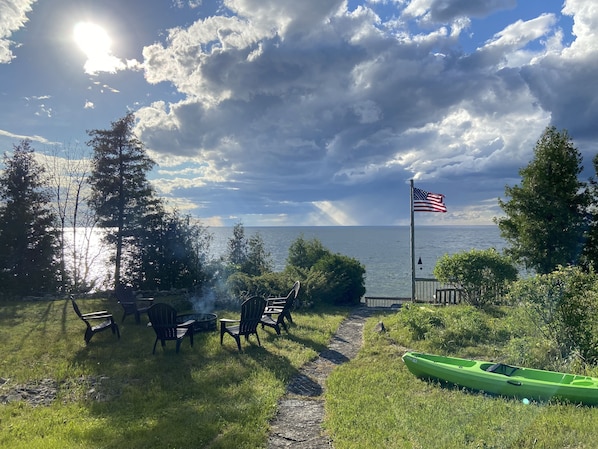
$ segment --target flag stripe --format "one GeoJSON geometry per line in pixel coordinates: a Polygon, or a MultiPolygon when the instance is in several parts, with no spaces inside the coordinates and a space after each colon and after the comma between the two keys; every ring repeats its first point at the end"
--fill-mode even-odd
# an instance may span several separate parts
{"type": "Polygon", "coordinates": [[[416,212],[447,212],[446,206],[444,204],[444,195],[440,194],[432,193],[414,187],[413,192],[413,210],[416,212]]]}

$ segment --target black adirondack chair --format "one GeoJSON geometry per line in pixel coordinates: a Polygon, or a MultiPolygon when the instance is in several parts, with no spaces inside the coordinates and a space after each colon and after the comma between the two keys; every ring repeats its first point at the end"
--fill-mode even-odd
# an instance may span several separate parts
{"type": "Polygon", "coordinates": [[[221,346],[223,342],[223,336],[227,334],[231,335],[236,341],[239,352],[241,352],[240,336],[244,336],[247,342],[251,334],[255,335],[260,346],[261,344],[257,330],[259,324],[265,308],[265,302],[263,298],[258,296],[254,296],[244,301],[241,306],[241,315],[240,320],[220,319],[220,334],[221,346]]]}
{"type": "Polygon", "coordinates": [[[71,297],[72,306],[75,312],[78,316],[86,325],[86,330],[84,336],[85,343],[88,344],[94,334],[109,329],[120,339],[120,334],[118,326],[113,317],[114,316],[107,311],[102,311],[87,313],[82,313],[74,299],[71,297]],[[97,323],[95,326],[92,322],[97,323]]]}
{"type": "Polygon", "coordinates": [[[176,341],[176,352],[178,354],[182,340],[185,336],[189,336],[191,346],[193,346],[193,332],[191,327],[196,320],[189,320],[183,323],[177,323],[177,312],[172,306],[162,303],[155,303],[147,311],[151,326],[155,332],[156,338],[153,348],[152,354],[155,354],[156,346],[159,340],[164,349],[167,340],[176,341]]]}
{"type": "Polygon", "coordinates": [[[139,324],[141,320],[141,314],[147,313],[153,302],[153,298],[138,298],[132,287],[123,285],[118,285],[115,290],[115,295],[119,304],[123,307],[123,316],[121,322],[124,322],[127,315],[134,315],[136,323],[139,324]]]}
{"type": "Polygon", "coordinates": [[[295,299],[297,298],[300,288],[300,282],[296,281],[286,297],[274,298],[267,298],[265,310],[261,320],[262,327],[267,326],[274,328],[279,336],[281,332],[280,328],[281,326],[288,332],[287,324],[285,323],[285,319],[289,321],[289,323],[293,323],[291,312],[294,306],[295,299]]]}

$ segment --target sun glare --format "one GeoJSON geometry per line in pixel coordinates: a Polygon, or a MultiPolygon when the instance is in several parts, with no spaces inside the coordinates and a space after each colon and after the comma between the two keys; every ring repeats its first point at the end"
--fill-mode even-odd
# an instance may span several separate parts
{"type": "Polygon", "coordinates": [[[101,27],[95,24],[87,22],[80,22],[75,25],[73,32],[73,36],[75,41],[88,58],[96,58],[110,53],[110,49],[112,42],[105,30],[101,27]]]}
{"type": "Polygon", "coordinates": [[[118,58],[113,55],[111,51],[112,42],[105,29],[91,22],[78,22],[73,29],[73,38],[76,43],[85,54],[87,58],[84,68],[86,73],[94,75],[100,72],[108,72],[115,73],[116,71],[125,69],[126,65],[118,58]]]}

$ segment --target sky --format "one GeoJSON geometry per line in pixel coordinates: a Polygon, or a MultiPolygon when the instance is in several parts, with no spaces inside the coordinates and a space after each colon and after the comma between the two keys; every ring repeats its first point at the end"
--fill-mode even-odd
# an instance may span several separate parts
{"type": "Polygon", "coordinates": [[[448,213],[416,213],[415,222],[422,225],[493,224],[493,218],[502,215],[497,198],[504,198],[505,187],[520,183],[519,171],[533,159],[534,146],[548,125],[568,132],[584,159],[584,178],[593,175],[591,162],[598,149],[598,3],[585,0],[221,0],[0,0],[0,152],[9,154],[23,139],[29,139],[36,153],[62,158],[90,154],[88,130],[105,129],[131,111],[136,117],[135,133],[157,165],[147,176],[168,204],[210,226],[231,226],[410,225],[410,179],[419,188],[444,195],[448,213]]]}

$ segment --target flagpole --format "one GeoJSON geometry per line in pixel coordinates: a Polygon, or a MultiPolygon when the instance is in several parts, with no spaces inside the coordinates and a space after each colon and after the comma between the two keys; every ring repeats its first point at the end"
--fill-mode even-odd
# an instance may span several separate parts
{"type": "Polygon", "coordinates": [[[415,300],[415,265],[414,232],[414,183],[412,178],[410,181],[410,240],[411,262],[411,301],[414,302],[415,300]]]}

